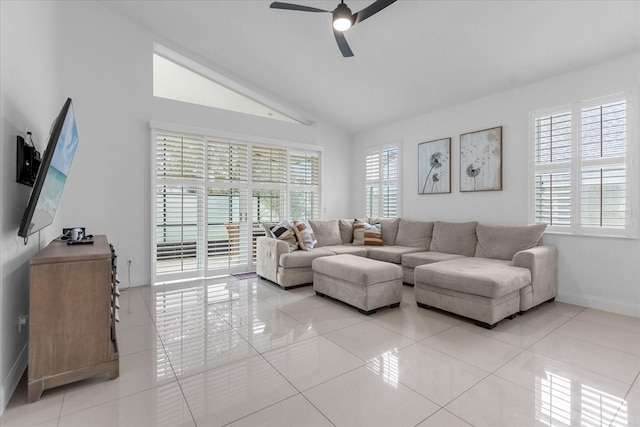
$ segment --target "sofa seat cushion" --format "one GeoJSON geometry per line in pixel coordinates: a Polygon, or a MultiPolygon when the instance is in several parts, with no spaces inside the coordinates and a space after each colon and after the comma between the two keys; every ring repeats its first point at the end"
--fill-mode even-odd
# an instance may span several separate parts
{"type": "Polygon", "coordinates": [[[528,269],[514,266],[508,261],[473,257],[469,257],[423,265],[415,268],[415,282],[471,294],[492,298],[500,297],[523,288],[531,283],[531,275],[528,269]]]}
{"type": "Polygon", "coordinates": [[[449,260],[461,258],[465,258],[464,255],[444,253],[440,252],[430,251],[425,252],[419,252],[406,254],[402,256],[402,267],[414,268],[421,265],[430,264],[436,262],[448,261],[449,260]]]}
{"type": "Polygon", "coordinates": [[[380,247],[368,247],[367,257],[373,259],[377,260],[396,264],[400,264],[402,260],[402,256],[406,254],[423,251],[423,249],[415,247],[397,246],[384,246],[380,247]]]}
{"type": "Polygon", "coordinates": [[[358,245],[348,244],[341,245],[324,246],[323,249],[328,250],[332,252],[337,255],[346,254],[350,254],[365,257],[367,256],[367,251],[368,247],[358,245]]]}
{"type": "Polygon", "coordinates": [[[281,255],[279,259],[279,267],[292,268],[309,267],[312,265],[312,261],[317,258],[327,256],[334,256],[334,253],[324,248],[316,248],[309,251],[296,251],[281,255]]]}
{"type": "Polygon", "coordinates": [[[326,275],[332,277],[338,277],[349,282],[365,286],[386,282],[402,280],[402,270],[399,266],[366,258],[348,254],[344,254],[326,258],[321,257],[313,261],[312,267],[314,272],[326,275]]]}

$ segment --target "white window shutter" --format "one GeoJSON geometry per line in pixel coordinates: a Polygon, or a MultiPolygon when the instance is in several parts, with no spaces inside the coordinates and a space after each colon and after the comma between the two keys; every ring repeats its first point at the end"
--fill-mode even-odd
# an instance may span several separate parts
{"type": "Polygon", "coordinates": [[[634,233],[631,212],[633,193],[629,179],[629,114],[626,96],[620,96],[599,102],[579,103],[566,107],[564,112],[536,115],[534,122],[534,164],[535,172],[533,190],[535,221],[547,224],[554,230],[583,234],[630,236],[634,233]]]}
{"type": "Polygon", "coordinates": [[[397,147],[388,147],[368,153],[365,158],[366,214],[371,217],[394,217],[398,216],[399,197],[399,166],[398,157],[399,151],[397,147]]]}

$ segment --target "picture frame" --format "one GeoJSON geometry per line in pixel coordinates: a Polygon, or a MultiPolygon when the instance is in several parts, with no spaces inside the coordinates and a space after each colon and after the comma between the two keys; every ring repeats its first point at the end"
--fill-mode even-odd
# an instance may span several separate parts
{"type": "Polygon", "coordinates": [[[502,126],[492,128],[468,133],[460,135],[460,192],[487,191],[495,191],[502,190],[502,126]]]}
{"type": "Polygon", "coordinates": [[[432,194],[451,193],[451,138],[444,138],[442,139],[420,143],[418,147],[418,194],[432,194]]]}

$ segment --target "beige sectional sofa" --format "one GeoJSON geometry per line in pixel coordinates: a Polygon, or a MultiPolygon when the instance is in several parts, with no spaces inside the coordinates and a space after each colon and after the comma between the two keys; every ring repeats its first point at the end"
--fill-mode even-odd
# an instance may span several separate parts
{"type": "Polygon", "coordinates": [[[317,239],[317,247],[307,251],[292,251],[287,243],[272,237],[257,238],[257,275],[279,285],[285,289],[314,282],[312,264],[314,259],[342,254],[350,254],[395,264],[402,268],[403,282],[414,286],[417,304],[425,308],[434,307],[476,320],[482,326],[491,328],[500,320],[525,311],[545,301],[553,300],[557,293],[557,251],[555,247],[540,245],[545,225],[533,225],[518,227],[487,226],[473,222],[455,223],[438,221],[432,222],[408,220],[399,218],[367,218],[369,224],[379,224],[383,246],[362,246],[353,244],[353,219],[308,221],[317,239]]]}

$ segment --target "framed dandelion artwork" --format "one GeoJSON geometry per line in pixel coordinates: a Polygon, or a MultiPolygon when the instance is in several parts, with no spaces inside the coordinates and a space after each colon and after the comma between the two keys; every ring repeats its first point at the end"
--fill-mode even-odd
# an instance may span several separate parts
{"type": "Polygon", "coordinates": [[[460,192],[484,191],[502,190],[502,126],[460,135],[460,192]]]}
{"type": "Polygon", "coordinates": [[[418,194],[426,194],[451,193],[451,154],[451,138],[445,138],[439,140],[421,143],[418,146],[419,187],[418,194]]]}

